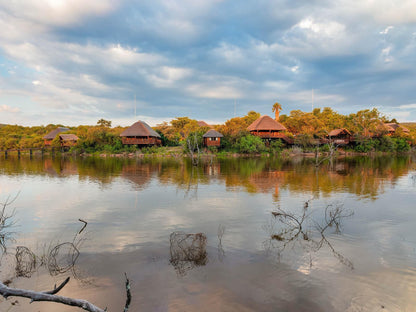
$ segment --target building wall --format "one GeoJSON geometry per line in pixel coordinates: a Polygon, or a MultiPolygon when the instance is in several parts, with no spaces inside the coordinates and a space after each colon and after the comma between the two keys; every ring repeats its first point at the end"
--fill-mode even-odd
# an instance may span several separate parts
{"type": "Polygon", "coordinates": [[[154,137],[122,137],[122,143],[128,145],[161,145],[161,139],[154,137]]]}
{"type": "Polygon", "coordinates": [[[210,147],[209,146],[219,147],[221,144],[221,138],[204,138],[204,146],[210,147]]]}

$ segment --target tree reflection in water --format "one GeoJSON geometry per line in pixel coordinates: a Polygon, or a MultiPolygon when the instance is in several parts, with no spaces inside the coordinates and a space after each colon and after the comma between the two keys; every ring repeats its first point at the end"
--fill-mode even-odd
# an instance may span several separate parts
{"type": "MultiPolygon", "coordinates": [[[[302,213],[298,215],[284,210],[279,207],[276,211],[271,211],[272,218],[269,224],[265,228],[269,235],[269,238],[263,244],[267,252],[276,251],[279,262],[283,252],[289,247],[293,249],[298,245],[310,254],[318,252],[322,248],[326,246],[339,261],[350,269],[354,269],[353,263],[334,248],[332,244],[326,235],[329,229],[333,229],[335,234],[341,234],[342,220],[353,215],[353,211],[345,210],[342,203],[330,204],[326,206],[324,215],[321,223],[311,218],[311,213],[308,212],[310,201],[305,201],[302,213]],[[278,231],[274,230],[278,225],[278,231]]],[[[312,260],[310,260],[310,268],[313,265],[312,260]]]]}
{"type": "MultiPolygon", "coordinates": [[[[64,273],[71,272],[74,278],[83,283],[90,283],[91,281],[75,266],[80,253],[79,249],[85,239],[85,237],[81,235],[85,226],[84,223],[82,230],[76,233],[72,241],[49,243],[49,246],[44,245],[44,250],[37,254],[28,247],[26,246],[17,246],[14,256],[15,260],[14,271],[16,277],[30,278],[33,274],[41,268],[46,268],[47,272],[52,276],[56,276],[64,273]]],[[[11,254],[3,252],[2,256],[10,256],[11,254]]],[[[3,232],[5,231],[0,231],[1,235],[8,235],[3,232]]]]}
{"type": "Polygon", "coordinates": [[[188,234],[183,232],[173,232],[170,236],[170,262],[176,270],[177,274],[181,276],[185,276],[188,271],[198,266],[204,266],[207,262],[208,259],[206,250],[207,238],[205,234],[201,233],[192,234],[188,234]]]}

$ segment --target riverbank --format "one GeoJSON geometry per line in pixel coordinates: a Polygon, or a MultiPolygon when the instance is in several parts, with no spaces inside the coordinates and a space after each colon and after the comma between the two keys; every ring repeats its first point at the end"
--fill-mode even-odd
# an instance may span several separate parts
{"type": "MultiPolygon", "coordinates": [[[[133,152],[126,152],[114,153],[99,151],[92,153],[80,153],[76,151],[67,151],[63,152],[58,150],[37,150],[31,151],[27,150],[17,151],[9,151],[3,155],[6,157],[15,155],[19,157],[22,155],[38,156],[45,155],[54,156],[59,155],[89,157],[114,158],[144,158],[148,157],[153,158],[189,158],[189,155],[185,153],[181,146],[175,146],[173,147],[164,147],[140,149],[133,152]]],[[[272,157],[276,156],[284,158],[291,157],[305,157],[309,158],[320,157],[318,158],[329,157],[331,153],[327,151],[318,151],[304,150],[301,148],[298,147],[294,148],[288,148],[277,151],[267,151],[260,153],[239,153],[231,151],[220,151],[216,152],[205,149],[199,153],[199,157],[208,159],[213,157],[224,158],[232,158],[263,157],[272,157]]],[[[397,155],[416,154],[416,148],[406,152],[383,152],[381,151],[359,152],[340,148],[332,152],[332,156],[338,157],[353,156],[376,156],[397,155]]]]}

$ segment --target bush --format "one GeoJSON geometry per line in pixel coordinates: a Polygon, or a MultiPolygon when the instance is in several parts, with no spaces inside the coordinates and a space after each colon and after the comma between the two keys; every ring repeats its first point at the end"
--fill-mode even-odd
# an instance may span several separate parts
{"type": "Polygon", "coordinates": [[[273,152],[279,152],[279,153],[283,150],[284,144],[280,139],[276,140],[273,140],[270,144],[270,151],[273,152]]]}
{"type": "Polygon", "coordinates": [[[396,151],[396,144],[395,140],[390,137],[386,136],[382,136],[378,141],[379,143],[377,147],[378,150],[384,152],[392,152],[396,151]]]}
{"type": "Polygon", "coordinates": [[[356,144],[354,148],[355,151],[357,152],[366,153],[374,150],[374,149],[378,144],[377,145],[378,142],[367,137],[362,136],[356,138],[356,144]]]}
{"type": "Polygon", "coordinates": [[[313,138],[313,136],[309,134],[300,134],[296,136],[294,140],[294,144],[299,146],[303,148],[304,149],[308,147],[310,147],[314,145],[313,138]]]}
{"type": "Polygon", "coordinates": [[[405,138],[394,138],[392,139],[395,143],[396,147],[396,151],[399,152],[405,152],[410,151],[410,145],[405,138]]]}
{"type": "Polygon", "coordinates": [[[237,143],[237,147],[240,153],[260,153],[266,150],[265,144],[264,143],[260,137],[249,135],[247,135],[240,138],[237,143]]]}

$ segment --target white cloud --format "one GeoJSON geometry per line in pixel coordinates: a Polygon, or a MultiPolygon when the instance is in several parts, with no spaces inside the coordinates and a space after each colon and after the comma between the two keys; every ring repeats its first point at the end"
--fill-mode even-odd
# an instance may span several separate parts
{"type": "Polygon", "coordinates": [[[7,1],[2,3],[3,7],[13,15],[33,24],[34,25],[45,25],[66,26],[78,23],[90,16],[103,16],[116,8],[116,2],[108,0],[91,0],[87,1],[81,0],[73,0],[69,1],[63,0],[41,0],[33,1],[27,0],[25,1],[7,1]]]}
{"type": "Polygon", "coordinates": [[[227,86],[219,84],[191,84],[186,87],[186,91],[191,95],[195,97],[203,98],[216,99],[239,99],[243,97],[243,92],[237,88],[232,86],[227,86]]]}
{"type": "Polygon", "coordinates": [[[401,105],[397,108],[402,109],[416,109],[416,103],[412,103],[414,104],[407,104],[401,105]]]}
{"type": "Polygon", "coordinates": [[[298,28],[306,30],[309,30],[308,36],[311,36],[311,33],[316,34],[313,37],[317,36],[322,37],[332,38],[336,38],[340,35],[345,31],[345,25],[339,23],[334,21],[323,21],[319,22],[314,19],[309,17],[309,18],[304,19],[292,28],[298,28]]]}
{"type": "Polygon", "coordinates": [[[19,109],[15,107],[11,107],[7,105],[3,104],[4,105],[0,105],[0,112],[16,113],[20,111],[19,109]]]}
{"type": "Polygon", "coordinates": [[[191,69],[175,67],[163,66],[152,71],[153,72],[147,78],[155,87],[161,88],[174,87],[176,83],[191,76],[194,73],[191,69]]]}
{"type": "Polygon", "coordinates": [[[292,68],[291,66],[291,71],[295,73],[297,73],[299,70],[299,66],[293,66],[292,68]]]}
{"type": "Polygon", "coordinates": [[[391,55],[392,46],[391,45],[389,46],[385,47],[387,48],[382,49],[381,54],[382,57],[385,63],[388,63],[393,61],[394,59],[391,55]]]}
{"type": "Polygon", "coordinates": [[[386,27],[382,32],[381,30],[380,34],[388,34],[390,30],[394,29],[394,26],[390,26],[386,27]]]}

